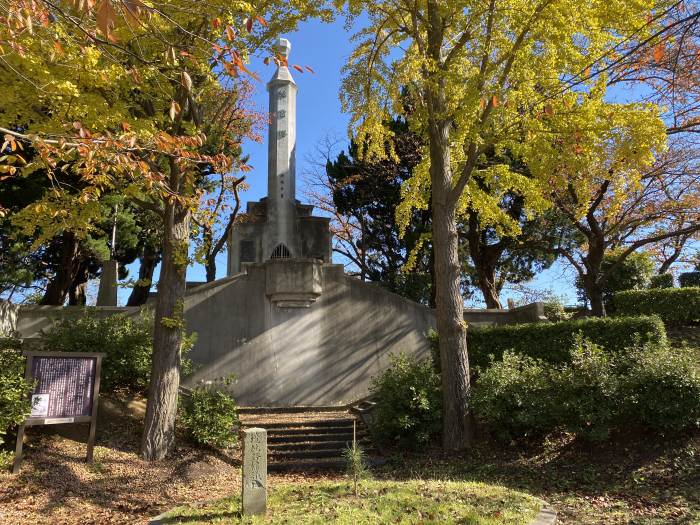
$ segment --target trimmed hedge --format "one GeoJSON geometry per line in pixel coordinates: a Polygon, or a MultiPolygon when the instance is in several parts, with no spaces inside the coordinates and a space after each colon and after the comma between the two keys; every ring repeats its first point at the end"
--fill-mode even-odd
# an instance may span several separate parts
{"type": "Polygon", "coordinates": [[[669,273],[664,273],[662,274],[656,275],[651,278],[649,287],[650,289],[667,288],[674,288],[674,279],[673,274],[669,273]]]}
{"type": "Polygon", "coordinates": [[[469,328],[467,334],[470,366],[484,368],[490,365],[490,354],[497,361],[501,360],[504,352],[509,350],[524,355],[552,363],[566,363],[570,358],[570,349],[576,343],[578,334],[582,334],[586,339],[610,352],[619,351],[636,343],[666,344],[666,333],[664,325],[660,318],[655,316],[639,316],[637,317],[593,318],[552,323],[536,323],[488,327],[469,328]]]}
{"type": "Polygon", "coordinates": [[[690,288],[655,289],[643,290],[629,290],[616,293],[614,299],[617,315],[657,315],[667,324],[688,324],[700,321],[700,286],[690,288]]]}
{"type": "Polygon", "coordinates": [[[695,271],[691,272],[687,272],[680,274],[679,279],[679,283],[681,287],[700,287],[700,271],[695,271]]]}

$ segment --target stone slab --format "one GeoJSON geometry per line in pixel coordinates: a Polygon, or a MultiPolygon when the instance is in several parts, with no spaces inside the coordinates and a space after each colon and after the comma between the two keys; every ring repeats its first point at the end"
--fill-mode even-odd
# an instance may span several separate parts
{"type": "Polygon", "coordinates": [[[247,515],[257,515],[266,513],[267,493],[267,431],[262,428],[250,428],[242,431],[243,441],[242,474],[242,514],[247,515]]]}

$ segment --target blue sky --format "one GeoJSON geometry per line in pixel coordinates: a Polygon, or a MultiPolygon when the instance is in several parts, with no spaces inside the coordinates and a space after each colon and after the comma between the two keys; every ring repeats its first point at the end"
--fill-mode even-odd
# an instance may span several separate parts
{"type": "MultiPolygon", "coordinates": [[[[304,191],[303,172],[310,168],[308,158],[314,156],[316,146],[327,137],[347,139],[348,116],[341,112],[339,97],[341,70],[352,50],[351,35],[344,27],[344,19],[340,19],[328,25],[315,20],[302,24],[297,32],[285,36],[293,44],[289,60],[291,64],[310,65],[316,74],[292,72],[298,86],[297,107],[297,198],[302,200],[304,191]]],[[[263,144],[249,142],[245,144],[245,152],[250,155],[250,163],[254,169],[246,178],[251,188],[243,194],[244,201],[258,200],[267,194],[267,137],[265,131],[263,144]]],[[[574,276],[564,267],[558,264],[549,270],[541,273],[531,285],[539,290],[550,290],[563,297],[567,304],[576,303],[575,293],[571,285],[574,276]]],[[[266,111],[268,102],[265,84],[274,72],[273,66],[265,66],[260,59],[252,63],[252,69],[260,75],[261,82],[257,83],[254,102],[258,110],[266,111]]],[[[187,278],[191,281],[202,281],[206,279],[202,265],[195,265],[188,269],[187,278]]],[[[226,253],[217,258],[217,278],[225,276],[226,268],[226,253]]],[[[121,305],[125,303],[131,290],[122,288],[119,295],[121,305]]],[[[138,264],[130,266],[130,278],[136,278],[138,270],[138,264]]],[[[502,296],[518,298],[518,293],[506,291],[502,296]]],[[[477,300],[473,306],[480,306],[477,300]]]]}

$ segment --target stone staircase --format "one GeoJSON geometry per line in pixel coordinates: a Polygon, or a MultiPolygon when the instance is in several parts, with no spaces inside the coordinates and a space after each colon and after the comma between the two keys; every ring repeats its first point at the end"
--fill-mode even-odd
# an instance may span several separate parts
{"type": "Polygon", "coordinates": [[[370,462],[377,463],[378,457],[365,428],[360,419],[347,410],[290,409],[280,410],[243,408],[239,411],[242,427],[258,427],[267,429],[268,451],[268,472],[277,472],[325,470],[343,470],[346,464],[343,454],[344,450],[352,444],[354,427],[358,443],[365,451],[370,462]]]}

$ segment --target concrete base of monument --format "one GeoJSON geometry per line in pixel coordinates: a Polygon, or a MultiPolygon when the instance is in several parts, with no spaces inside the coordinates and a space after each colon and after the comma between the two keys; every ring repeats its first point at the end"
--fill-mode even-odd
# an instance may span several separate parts
{"type": "Polygon", "coordinates": [[[344,274],[342,265],[324,264],[312,259],[280,259],[249,265],[247,272],[196,288],[188,293],[185,303],[187,329],[197,333],[197,342],[188,356],[201,366],[183,385],[189,389],[203,384],[228,389],[242,406],[295,407],[343,406],[367,395],[371,378],[389,366],[393,354],[403,353],[420,358],[430,356],[427,332],[436,325],[433,310],[374,285],[359,281],[344,274]],[[231,375],[235,376],[233,382],[225,380],[231,375]]]}

